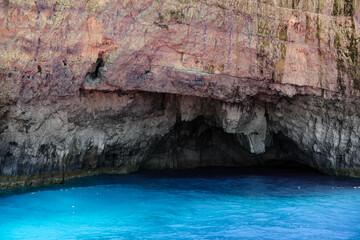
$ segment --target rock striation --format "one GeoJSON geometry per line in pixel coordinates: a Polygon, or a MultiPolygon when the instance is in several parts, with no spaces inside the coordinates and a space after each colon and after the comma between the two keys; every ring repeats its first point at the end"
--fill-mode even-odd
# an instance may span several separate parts
{"type": "Polygon", "coordinates": [[[171,0],[74,0],[0,0],[0,188],[60,182],[75,177],[103,173],[125,173],[144,168],[191,168],[205,166],[253,166],[278,164],[288,161],[296,161],[330,174],[360,176],[360,76],[359,53],[360,2],[356,0],[171,0]]]}

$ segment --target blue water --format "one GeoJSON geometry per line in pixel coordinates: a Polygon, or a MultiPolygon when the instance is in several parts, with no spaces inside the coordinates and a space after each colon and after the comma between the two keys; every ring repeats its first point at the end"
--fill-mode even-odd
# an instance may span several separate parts
{"type": "Polygon", "coordinates": [[[311,171],[260,169],[237,170],[233,169],[209,169],[197,171],[156,172],[144,172],[123,176],[101,176],[74,180],[62,185],[22,189],[14,191],[0,191],[0,239],[7,239],[360,239],[360,179],[330,177],[311,171]]]}

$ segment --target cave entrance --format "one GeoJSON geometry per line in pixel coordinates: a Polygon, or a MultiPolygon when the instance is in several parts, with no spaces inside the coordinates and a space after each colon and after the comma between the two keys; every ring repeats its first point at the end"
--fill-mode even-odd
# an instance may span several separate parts
{"type": "Polygon", "coordinates": [[[266,148],[265,153],[259,154],[251,153],[243,140],[244,136],[237,134],[226,133],[222,128],[216,126],[211,118],[203,117],[199,117],[192,121],[178,121],[171,131],[154,144],[146,160],[141,167],[143,169],[184,169],[204,167],[274,167],[278,168],[283,167],[309,168],[307,159],[290,139],[281,134],[271,134],[271,140],[266,148]]]}

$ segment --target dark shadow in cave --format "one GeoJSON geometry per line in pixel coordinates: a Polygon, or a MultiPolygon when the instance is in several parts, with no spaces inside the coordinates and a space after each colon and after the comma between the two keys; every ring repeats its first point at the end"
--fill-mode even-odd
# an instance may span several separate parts
{"type": "Polygon", "coordinates": [[[184,121],[178,121],[171,131],[153,145],[151,150],[146,160],[140,168],[145,169],[180,169],[206,167],[260,167],[277,168],[282,167],[309,168],[311,163],[310,158],[303,154],[292,140],[280,133],[276,134],[270,134],[271,138],[271,144],[266,148],[266,152],[262,154],[254,154],[249,152],[247,146],[244,145],[244,141],[238,139],[244,139],[245,135],[241,134],[233,134],[227,133],[221,128],[215,126],[214,122],[211,118],[199,117],[190,122],[184,121]]]}

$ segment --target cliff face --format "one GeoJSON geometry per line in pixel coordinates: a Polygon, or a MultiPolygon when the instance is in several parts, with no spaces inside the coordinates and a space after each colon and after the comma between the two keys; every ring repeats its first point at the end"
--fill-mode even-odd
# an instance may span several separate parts
{"type": "Polygon", "coordinates": [[[61,181],[73,177],[104,172],[121,172],[136,171],[139,167],[162,168],[181,168],[203,166],[250,166],[293,160],[304,163],[325,172],[355,176],[360,175],[359,111],[360,82],[359,53],[360,2],[356,0],[262,0],[256,1],[234,0],[120,0],[83,1],[53,0],[0,0],[0,187],[7,187],[61,181]]]}

